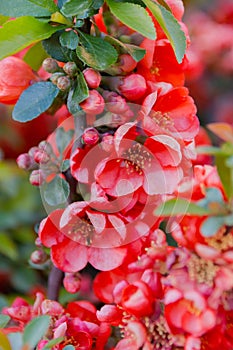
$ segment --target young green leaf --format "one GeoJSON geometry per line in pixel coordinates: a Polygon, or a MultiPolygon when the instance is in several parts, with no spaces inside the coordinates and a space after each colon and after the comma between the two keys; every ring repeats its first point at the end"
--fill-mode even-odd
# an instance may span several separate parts
{"type": "Polygon", "coordinates": [[[181,63],[183,59],[185,53],[186,47],[186,38],[184,33],[182,30],[180,25],[174,16],[164,7],[159,4],[154,2],[151,0],[142,0],[145,4],[150,10],[160,25],[171,44],[175,53],[178,63],[181,63]]]}
{"type": "Polygon", "coordinates": [[[60,127],[56,129],[56,141],[57,147],[59,151],[60,154],[62,154],[69,144],[73,136],[74,132],[73,130],[65,131],[64,128],[60,127]]]}
{"type": "Polygon", "coordinates": [[[43,47],[42,46],[41,42],[38,42],[38,43],[32,46],[27,52],[23,58],[24,61],[29,65],[30,65],[33,70],[37,71],[41,66],[44,59],[48,56],[43,47]]]}
{"type": "Polygon", "coordinates": [[[8,19],[9,21],[9,18],[11,17],[7,16],[0,15],[0,26],[2,26],[8,19]]]}
{"type": "Polygon", "coordinates": [[[74,0],[68,0],[63,6],[60,11],[64,14],[63,15],[68,17],[71,16],[75,16],[80,19],[83,19],[89,17],[94,14],[95,10],[94,12],[92,5],[93,1],[91,0],[84,0],[80,1],[74,0]]]}
{"type": "Polygon", "coordinates": [[[54,100],[57,96],[60,90],[56,86],[50,82],[39,82],[32,85],[22,93],[14,108],[12,116],[14,120],[22,122],[26,122],[36,118],[42,113],[46,111],[52,104],[54,100]]]}
{"type": "Polygon", "coordinates": [[[70,112],[70,113],[75,114],[80,111],[81,108],[80,108],[79,104],[86,99],[89,95],[89,90],[86,82],[82,73],[79,73],[73,87],[71,89],[68,96],[67,102],[67,106],[70,112]]]}
{"type": "Polygon", "coordinates": [[[129,44],[124,43],[117,39],[107,35],[105,36],[105,40],[111,44],[115,47],[120,51],[124,53],[128,53],[129,54],[133,57],[136,62],[138,62],[145,56],[146,52],[146,50],[135,45],[129,44]]]}
{"type": "Polygon", "coordinates": [[[43,350],[51,349],[54,345],[56,345],[60,343],[64,340],[64,337],[59,337],[54,339],[53,339],[48,342],[44,347],[43,350]]]}
{"type": "Polygon", "coordinates": [[[12,349],[9,341],[6,335],[1,331],[0,332],[0,350],[10,350],[12,349]]]}
{"type": "Polygon", "coordinates": [[[218,231],[224,224],[224,217],[220,216],[211,216],[213,217],[208,217],[202,224],[200,228],[200,230],[201,234],[205,237],[210,237],[215,235],[218,231]]]}
{"type": "Polygon", "coordinates": [[[65,31],[60,35],[59,39],[60,43],[62,46],[72,50],[75,50],[77,47],[79,42],[79,38],[77,34],[73,31],[72,30],[70,31],[65,31]]]}
{"type": "Polygon", "coordinates": [[[0,328],[4,328],[10,320],[10,317],[7,315],[0,314],[0,328]]]}
{"type": "Polygon", "coordinates": [[[80,36],[80,40],[81,46],[77,46],[76,52],[79,59],[89,66],[95,69],[99,70],[103,70],[105,69],[117,61],[118,56],[117,52],[113,46],[101,38],[99,38],[83,33],[79,31],[80,36]]]}
{"type": "Polygon", "coordinates": [[[49,17],[56,9],[57,8],[55,4],[52,0],[16,0],[8,0],[6,1],[0,1],[0,13],[6,16],[13,17],[29,16],[40,17],[49,17]]]}
{"type": "Polygon", "coordinates": [[[230,158],[228,156],[219,154],[221,155],[215,155],[215,165],[216,163],[218,173],[222,183],[227,196],[229,199],[233,197],[233,168],[228,166],[227,164],[227,160],[230,158]]]}
{"type": "Polygon", "coordinates": [[[25,346],[26,344],[30,346],[30,348],[34,348],[45,334],[49,326],[50,321],[50,317],[46,315],[42,315],[44,316],[39,316],[35,318],[25,327],[23,335],[23,342],[25,346]]]}
{"type": "Polygon", "coordinates": [[[58,8],[53,0],[28,0],[29,2],[45,9],[49,9],[47,10],[52,14],[54,12],[58,11],[58,8]]]}
{"type": "Polygon", "coordinates": [[[179,198],[174,198],[160,205],[154,212],[155,215],[160,216],[169,216],[182,215],[180,214],[187,215],[194,215],[201,216],[206,215],[211,212],[206,209],[195,204],[185,199],[179,198]]]}
{"type": "Polygon", "coordinates": [[[131,3],[125,3],[117,2],[114,0],[107,0],[107,3],[113,15],[119,19],[123,23],[134,30],[146,37],[150,39],[156,39],[156,34],[154,25],[152,19],[143,7],[139,5],[131,3]]]}
{"type": "Polygon", "coordinates": [[[66,203],[68,196],[69,196],[70,190],[68,182],[58,175],[56,175],[52,181],[48,182],[45,183],[42,187],[42,192],[41,192],[47,204],[51,206],[58,206],[63,204],[66,203]]]}
{"type": "Polygon", "coordinates": [[[0,27],[0,59],[13,54],[25,48],[29,45],[50,37],[53,33],[62,28],[60,27],[52,27],[50,24],[42,22],[34,18],[29,16],[25,16],[16,19],[5,23],[1,29],[0,27]]]}

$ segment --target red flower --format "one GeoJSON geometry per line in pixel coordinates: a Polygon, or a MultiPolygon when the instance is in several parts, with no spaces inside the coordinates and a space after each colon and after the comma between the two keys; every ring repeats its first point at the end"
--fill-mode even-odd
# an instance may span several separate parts
{"type": "Polygon", "coordinates": [[[173,137],[163,134],[159,134],[149,137],[145,137],[145,133],[144,129],[138,130],[135,123],[127,123],[118,128],[114,136],[114,152],[108,157],[102,160],[96,168],[95,173],[96,181],[107,194],[114,197],[129,195],[135,193],[139,188],[149,195],[154,195],[168,193],[172,193],[177,186],[183,175],[181,166],[182,154],[180,145],[173,137]],[[140,138],[146,141],[136,142],[140,138]]]}
{"type": "Polygon", "coordinates": [[[163,83],[151,84],[150,85],[152,93],[147,96],[143,102],[141,112],[144,117],[143,123],[146,130],[150,130],[151,134],[158,133],[158,127],[164,132],[172,135],[184,141],[191,141],[197,134],[199,130],[199,121],[196,115],[197,110],[193,100],[189,95],[188,89],[184,87],[172,87],[170,84],[163,83]]]}
{"type": "Polygon", "coordinates": [[[0,61],[0,103],[8,104],[12,104],[16,103],[18,99],[22,92],[30,86],[36,79],[36,77],[33,72],[31,68],[22,60],[16,57],[10,56],[0,61]]]}
{"type": "Polygon", "coordinates": [[[177,289],[173,288],[168,290],[165,294],[165,316],[172,333],[177,334],[183,334],[183,332],[199,337],[215,326],[216,322],[216,311],[212,310],[208,305],[206,299],[198,292],[194,290],[189,290],[182,292],[177,289]]]}
{"type": "Polygon", "coordinates": [[[109,215],[91,210],[85,202],[75,202],[64,210],[59,209],[54,211],[45,219],[40,223],[39,235],[42,242],[46,247],[51,247],[51,258],[54,264],[60,269],[66,272],[75,272],[84,268],[89,261],[96,269],[103,270],[110,270],[120,265],[123,261],[127,252],[127,247],[118,247],[124,239],[125,230],[123,221],[115,215],[109,215]]]}
{"type": "Polygon", "coordinates": [[[146,50],[146,54],[142,60],[138,63],[137,68],[137,73],[141,74],[147,81],[158,82],[166,82],[170,83],[175,86],[183,86],[185,77],[184,73],[187,65],[187,59],[185,55],[182,63],[178,63],[171,45],[167,39],[162,39],[155,41],[145,38],[141,44],[140,47],[146,50]]]}

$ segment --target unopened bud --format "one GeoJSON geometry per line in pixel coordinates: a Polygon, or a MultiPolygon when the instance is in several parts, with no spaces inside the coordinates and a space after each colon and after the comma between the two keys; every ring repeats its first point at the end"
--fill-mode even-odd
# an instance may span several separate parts
{"type": "Polygon", "coordinates": [[[50,81],[55,85],[57,85],[58,78],[63,77],[61,76],[65,76],[64,73],[60,72],[59,72],[52,74],[50,78],[50,81]]]}
{"type": "Polygon", "coordinates": [[[75,293],[79,291],[81,286],[81,277],[79,273],[66,273],[64,278],[63,280],[63,284],[66,290],[70,293],[75,293]]]}
{"type": "Polygon", "coordinates": [[[42,250],[37,250],[33,251],[30,257],[31,262],[34,264],[43,264],[47,259],[48,258],[46,253],[42,250]]]}
{"type": "Polygon", "coordinates": [[[57,81],[57,86],[61,91],[65,91],[69,89],[71,85],[71,82],[69,77],[67,76],[62,76],[58,78],[57,81]]]}
{"type": "Polygon", "coordinates": [[[39,149],[35,152],[34,157],[34,159],[36,163],[43,164],[47,164],[50,159],[50,158],[46,151],[39,149]]]}
{"type": "Polygon", "coordinates": [[[108,134],[107,134],[102,137],[101,146],[102,149],[107,152],[111,152],[114,146],[114,138],[112,135],[108,134]]]}
{"type": "Polygon", "coordinates": [[[37,152],[39,148],[36,146],[32,147],[31,147],[28,152],[29,156],[33,158],[34,159],[35,152],[37,152]]]}
{"type": "Polygon", "coordinates": [[[24,153],[20,155],[19,155],[16,161],[19,168],[26,170],[29,170],[31,167],[33,163],[33,161],[31,157],[28,153],[24,153]]]}
{"type": "Polygon", "coordinates": [[[89,97],[86,99],[81,103],[80,102],[80,106],[87,114],[91,114],[96,115],[102,113],[104,109],[104,100],[97,90],[90,90],[89,93],[89,97]]]}
{"type": "Polygon", "coordinates": [[[110,112],[118,114],[116,113],[122,114],[120,113],[125,113],[129,108],[125,99],[117,93],[113,91],[104,91],[103,96],[105,100],[107,109],[110,111],[110,112]]]}
{"type": "Polygon", "coordinates": [[[120,81],[118,86],[117,87],[118,92],[121,94],[130,101],[134,101],[139,99],[143,97],[144,96],[147,89],[146,81],[142,75],[138,74],[132,74],[125,77],[120,78],[120,81]]]}
{"type": "Polygon", "coordinates": [[[49,153],[49,155],[53,153],[52,147],[50,143],[44,140],[40,142],[38,146],[39,149],[45,151],[48,155],[49,153]]]}
{"type": "Polygon", "coordinates": [[[132,71],[136,68],[137,64],[137,62],[133,59],[131,55],[127,54],[123,54],[119,56],[120,65],[119,63],[119,65],[122,71],[126,73],[128,73],[132,71]]]}
{"type": "Polygon", "coordinates": [[[43,69],[47,72],[50,73],[54,73],[60,70],[60,69],[59,65],[58,65],[56,60],[52,58],[47,58],[43,61],[42,65],[43,69]]]}
{"type": "Polygon", "coordinates": [[[30,183],[35,186],[41,186],[44,181],[44,177],[42,172],[41,169],[37,169],[39,170],[33,170],[29,178],[30,183]]]}
{"type": "Polygon", "coordinates": [[[73,77],[77,72],[77,67],[75,63],[73,62],[67,62],[63,67],[64,72],[71,77],[73,77]]]}
{"type": "Polygon", "coordinates": [[[98,131],[94,128],[90,127],[92,128],[89,128],[85,129],[82,137],[85,144],[89,145],[93,145],[97,143],[99,139],[99,135],[98,131]]]}
{"type": "Polygon", "coordinates": [[[88,68],[84,70],[83,73],[85,79],[89,88],[94,89],[99,87],[101,80],[101,76],[99,72],[91,68],[88,68]]]}

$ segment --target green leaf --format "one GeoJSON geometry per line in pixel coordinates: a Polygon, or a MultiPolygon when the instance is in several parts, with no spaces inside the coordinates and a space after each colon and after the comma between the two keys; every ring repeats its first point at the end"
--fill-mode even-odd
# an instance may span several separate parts
{"type": "Polygon", "coordinates": [[[42,315],[44,316],[39,316],[35,318],[25,327],[23,335],[23,342],[24,344],[28,344],[31,348],[34,348],[42,338],[45,334],[49,326],[50,321],[50,317],[46,315],[42,315]]]}
{"type": "Polygon", "coordinates": [[[27,0],[31,3],[48,10],[51,14],[54,12],[58,11],[58,8],[53,0],[27,0]]]}
{"type": "Polygon", "coordinates": [[[220,155],[215,155],[215,165],[216,163],[218,173],[222,183],[227,196],[229,199],[233,197],[233,168],[228,166],[227,164],[227,160],[230,158],[228,156],[220,155]]]}
{"type": "Polygon", "coordinates": [[[44,49],[43,48],[41,42],[38,42],[38,43],[32,46],[27,52],[23,58],[24,61],[29,65],[30,65],[33,70],[37,71],[41,66],[44,59],[48,56],[44,49]]]}
{"type": "Polygon", "coordinates": [[[73,61],[75,62],[77,61],[77,57],[75,51],[71,51],[71,50],[66,48],[66,47],[61,46],[60,42],[60,38],[61,34],[65,31],[60,31],[55,33],[50,37],[50,38],[43,41],[42,44],[44,48],[48,55],[57,60],[63,62],[73,61]]]}
{"type": "Polygon", "coordinates": [[[11,17],[7,16],[0,15],[0,26],[1,26],[11,17]]]}
{"type": "Polygon", "coordinates": [[[3,328],[7,325],[11,318],[7,315],[0,314],[0,328],[3,328]]]}
{"type": "Polygon", "coordinates": [[[70,113],[75,114],[80,111],[81,108],[80,108],[79,104],[86,99],[89,95],[89,90],[86,82],[84,77],[82,73],[79,73],[78,77],[77,75],[77,79],[74,84],[74,85],[69,92],[67,102],[67,106],[70,112],[70,113]]]}
{"type": "Polygon", "coordinates": [[[16,260],[18,256],[17,247],[16,245],[9,235],[6,233],[1,232],[0,235],[0,243],[1,241],[0,248],[0,253],[4,255],[13,260],[16,260]]]}
{"type": "Polygon", "coordinates": [[[59,337],[54,339],[53,339],[48,342],[44,347],[43,350],[50,349],[55,345],[59,344],[60,343],[64,340],[64,337],[59,337]]]}
{"type": "Polygon", "coordinates": [[[75,0],[68,0],[63,6],[60,11],[64,14],[63,15],[68,17],[71,16],[75,16],[79,19],[84,19],[93,15],[95,12],[93,9],[92,4],[93,6],[93,1],[91,0],[81,0],[83,1],[75,0]]]}
{"type": "Polygon", "coordinates": [[[99,70],[103,70],[105,69],[117,61],[118,56],[117,52],[113,46],[107,42],[100,38],[95,37],[87,34],[85,34],[79,31],[80,37],[80,42],[82,46],[78,46],[76,50],[77,55],[80,59],[82,61],[89,66],[95,69],[99,70]]]}
{"type": "Polygon", "coordinates": [[[12,115],[14,120],[22,122],[26,122],[34,119],[47,110],[51,106],[58,94],[60,90],[56,86],[50,82],[39,82],[32,85],[22,93],[14,108],[12,115]]]}
{"type": "Polygon", "coordinates": [[[69,144],[72,139],[72,138],[74,134],[74,130],[71,130],[65,131],[64,128],[60,127],[56,129],[56,141],[57,147],[59,151],[60,154],[62,154],[65,150],[69,144]]]}
{"type": "Polygon", "coordinates": [[[60,35],[59,39],[60,43],[62,46],[72,50],[75,50],[77,47],[79,42],[79,38],[77,34],[73,31],[72,30],[70,31],[65,31],[60,35]]]}
{"type": "Polygon", "coordinates": [[[11,349],[13,350],[17,350],[22,349],[23,344],[22,337],[22,333],[18,332],[14,332],[16,333],[11,333],[8,335],[9,341],[10,339],[11,349]]]}
{"type": "Polygon", "coordinates": [[[200,228],[200,230],[201,234],[205,237],[210,237],[215,235],[218,231],[224,224],[224,217],[220,216],[214,216],[206,219],[202,224],[200,228]]]}
{"type": "Polygon", "coordinates": [[[75,350],[74,346],[72,345],[68,345],[64,347],[63,350],[75,350]]]}
{"type": "Polygon", "coordinates": [[[222,154],[223,152],[220,148],[212,146],[200,146],[196,147],[196,150],[198,154],[210,154],[208,155],[222,154]]]}
{"type": "MultiPolygon", "coordinates": [[[[36,1],[30,0],[9,0],[5,1],[4,0],[0,1],[0,13],[6,16],[13,17],[30,16],[39,17],[43,17],[50,16],[54,10],[51,11],[48,6],[42,6],[48,1],[46,0],[41,0],[36,1]]],[[[49,0],[48,3],[51,3],[51,0],[49,0]]],[[[56,7],[55,3],[54,6],[56,7]]]]}
{"type": "Polygon", "coordinates": [[[0,350],[11,350],[11,346],[9,341],[6,335],[1,331],[0,332],[0,350]]]}
{"type": "Polygon", "coordinates": [[[156,33],[155,28],[153,22],[151,18],[145,9],[139,5],[131,3],[123,3],[117,2],[113,0],[106,0],[107,3],[113,15],[119,19],[122,23],[136,31],[146,37],[155,40],[156,38],[156,33]]]}
{"type": "Polygon", "coordinates": [[[51,35],[62,27],[53,27],[47,23],[44,23],[32,17],[25,16],[5,23],[1,29],[0,27],[0,59],[13,54],[23,49],[32,44],[47,38],[51,36],[51,35]]]}
{"type": "Polygon", "coordinates": [[[123,51],[123,53],[127,53],[131,55],[134,59],[137,63],[138,62],[145,56],[146,50],[139,47],[135,45],[130,44],[126,44],[115,38],[111,36],[106,35],[104,39],[115,47],[120,51],[123,51]]]}
{"type": "Polygon", "coordinates": [[[181,63],[183,59],[185,53],[186,47],[186,38],[184,33],[182,30],[180,25],[174,16],[164,7],[156,3],[151,0],[142,0],[145,4],[150,10],[160,25],[170,42],[172,46],[177,59],[178,63],[181,63]]]}
{"type": "Polygon", "coordinates": [[[66,202],[69,195],[70,191],[69,185],[66,180],[65,180],[58,175],[56,175],[53,180],[48,183],[45,183],[42,188],[42,192],[44,199],[48,205],[53,206],[58,206],[65,203],[66,202]]]}
{"type": "Polygon", "coordinates": [[[160,205],[153,213],[157,216],[172,216],[184,214],[185,215],[194,215],[201,216],[206,215],[210,213],[208,210],[193,203],[188,201],[188,200],[180,198],[174,198],[160,205]]]}
{"type": "Polygon", "coordinates": [[[63,161],[60,167],[61,172],[64,172],[68,170],[70,166],[70,161],[71,160],[67,159],[63,161]]]}

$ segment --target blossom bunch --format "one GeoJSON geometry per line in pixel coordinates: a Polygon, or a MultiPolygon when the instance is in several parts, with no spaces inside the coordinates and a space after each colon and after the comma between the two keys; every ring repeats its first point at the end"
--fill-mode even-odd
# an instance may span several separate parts
{"type": "MultiPolygon", "coordinates": [[[[26,84],[19,76],[19,83],[6,84],[1,103],[14,103],[13,119],[23,122],[33,120],[44,112],[56,115],[57,127],[47,138],[16,159],[19,167],[30,172],[29,179],[32,185],[38,186],[47,216],[40,222],[37,232],[36,249],[31,256],[31,263],[45,269],[51,267],[47,295],[38,293],[32,306],[23,298],[16,298],[12,305],[3,309],[6,323],[0,334],[6,343],[8,334],[21,333],[22,349],[63,349],[168,350],[183,349],[187,350],[218,349],[220,345],[225,350],[231,350],[233,309],[232,301],[233,289],[232,151],[233,132],[231,127],[223,124],[217,132],[225,141],[221,149],[207,146],[202,152],[208,156],[197,157],[194,143],[202,144],[195,102],[184,85],[186,73],[190,67],[185,50],[191,44],[187,29],[182,20],[184,9],[182,0],[117,2],[113,0],[76,3],[72,0],[55,3],[51,0],[39,16],[7,21],[2,29],[14,26],[14,21],[29,21],[36,32],[42,30],[43,48],[48,57],[42,60],[39,72],[33,72],[20,58],[6,57],[0,63],[3,70],[1,81],[9,81],[9,70],[4,69],[4,65],[15,66],[26,79],[26,84]],[[67,292],[80,298],[63,306],[57,299],[62,282],[67,292]],[[85,272],[91,269],[92,285],[83,301],[81,290],[85,272]],[[33,343],[27,333],[41,322],[42,331],[33,343]],[[39,17],[46,17],[46,11],[51,11],[47,23],[43,25],[39,17]],[[149,23],[146,28],[135,19],[136,15],[149,23]],[[217,167],[213,166],[209,153],[216,156],[217,167]],[[221,172],[221,160],[225,166],[221,172]]],[[[27,48],[27,60],[32,48],[27,48]]]]}

